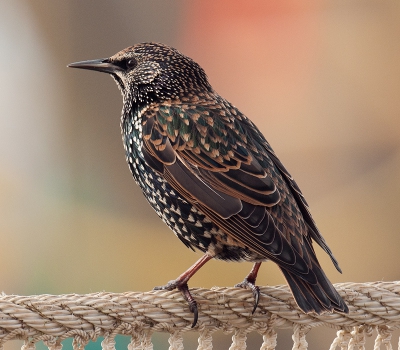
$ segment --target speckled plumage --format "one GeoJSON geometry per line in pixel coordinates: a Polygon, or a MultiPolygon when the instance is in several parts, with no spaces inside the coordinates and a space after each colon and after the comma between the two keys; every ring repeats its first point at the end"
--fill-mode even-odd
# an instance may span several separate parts
{"type": "Polygon", "coordinates": [[[178,278],[162,288],[171,289],[177,287],[182,291],[197,319],[197,307],[187,287],[187,281],[210,258],[238,261],[250,261],[255,263],[253,270],[240,286],[252,289],[257,305],[258,289],[254,284],[261,261],[271,260],[278,264],[287,280],[299,307],[305,312],[348,311],[347,307],[335,290],[320,267],[312,245],[313,239],[329,254],[338,271],[338,264],[315,225],[300,189],[275,154],[263,135],[253,123],[235,107],[213,90],[202,68],[196,63],[176,50],[162,44],[144,43],[127,48],[107,59],[79,62],[70,66],[107,72],[113,76],[123,95],[123,109],[121,119],[121,127],[127,162],[136,182],[141,188],[147,200],[160,217],[186,246],[200,250],[206,254],[199,262],[178,278]]]}

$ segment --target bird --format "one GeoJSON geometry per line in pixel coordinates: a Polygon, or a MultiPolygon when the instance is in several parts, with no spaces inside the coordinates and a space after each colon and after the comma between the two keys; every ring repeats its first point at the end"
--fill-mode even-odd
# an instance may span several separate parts
{"type": "Polygon", "coordinates": [[[123,96],[123,105],[120,121],[121,130],[127,163],[135,181],[156,213],[173,232],[187,247],[205,254],[179,277],[154,290],[180,290],[193,315],[193,328],[198,322],[198,305],[188,286],[189,279],[210,259],[254,263],[250,273],[236,287],[250,289],[254,297],[253,314],[257,309],[261,292],[255,281],[262,263],[269,260],[277,264],[284,276],[298,306],[304,313],[319,314],[330,312],[349,313],[348,307],[331,283],[321,267],[313,246],[314,241],[328,254],[337,270],[342,271],[311,215],[308,205],[300,189],[257,126],[238,109],[213,89],[204,70],[199,64],[176,49],[161,43],[145,42],[127,48],[107,58],[70,63],[68,67],[92,70],[111,74],[123,96]]]}

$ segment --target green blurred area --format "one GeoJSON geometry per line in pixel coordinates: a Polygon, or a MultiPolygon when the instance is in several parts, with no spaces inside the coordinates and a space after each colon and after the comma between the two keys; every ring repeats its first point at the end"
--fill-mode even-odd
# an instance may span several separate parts
{"type": "MultiPolygon", "coordinates": [[[[400,171],[400,3],[383,0],[351,1],[255,2],[201,1],[106,1],[86,2],[75,0],[66,2],[5,0],[0,3],[1,91],[0,106],[0,287],[7,294],[57,294],[105,291],[149,290],[178,276],[201,255],[187,249],[157,217],[147,203],[132,179],[125,161],[119,126],[122,98],[112,79],[106,75],[67,69],[69,62],[106,57],[137,42],[156,41],[174,46],[203,65],[215,89],[239,108],[257,124],[303,190],[317,224],[342,267],[343,275],[338,274],[325,254],[317,248],[321,263],[332,282],[388,280],[400,279],[397,261],[399,253],[400,171]]],[[[243,279],[252,265],[211,261],[191,280],[190,285],[205,287],[233,285],[243,279]]],[[[285,283],[277,268],[268,263],[260,269],[258,284],[285,283]]],[[[311,331],[310,344],[333,340],[332,330],[311,331]]],[[[168,348],[166,335],[155,335],[155,349],[168,348]]],[[[290,333],[285,333],[277,339],[281,350],[291,345],[290,333]]],[[[228,344],[230,336],[221,335],[217,344],[228,344]]],[[[189,349],[197,344],[194,335],[189,337],[189,349]]],[[[122,337],[117,348],[127,348],[122,337]]],[[[251,341],[261,343],[260,337],[252,336],[251,341]]],[[[17,347],[11,342],[6,349],[17,347]]]]}

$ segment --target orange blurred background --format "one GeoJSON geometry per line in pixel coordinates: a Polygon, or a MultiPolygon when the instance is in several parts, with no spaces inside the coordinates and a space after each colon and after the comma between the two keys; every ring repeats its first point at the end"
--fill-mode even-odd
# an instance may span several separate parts
{"type": "MultiPolygon", "coordinates": [[[[400,167],[400,2],[383,0],[263,1],[194,0],[190,1],[87,1],[71,0],[66,2],[6,0],[0,3],[1,92],[0,136],[0,287],[7,294],[20,294],[147,290],[175,278],[199,257],[183,245],[156,216],[133,181],[125,161],[119,126],[122,98],[112,79],[104,74],[67,69],[65,65],[75,61],[107,57],[128,46],[145,41],[163,42],[175,47],[198,62],[206,71],[214,88],[255,122],[300,186],[308,201],[317,224],[341,265],[343,275],[338,274],[325,254],[317,248],[319,259],[332,282],[390,280],[400,280],[399,258],[400,167]]],[[[231,286],[241,281],[252,265],[211,261],[190,282],[191,287],[231,286]]],[[[275,265],[265,263],[260,271],[258,284],[280,284],[285,282],[275,265]]],[[[333,341],[334,331],[320,328],[312,331],[308,340],[315,347],[333,341]]],[[[290,331],[278,336],[278,350],[291,347],[290,331]]],[[[155,335],[155,350],[168,348],[166,337],[155,335]]],[[[228,348],[229,336],[217,336],[215,348],[228,348]]],[[[250,336],[249,349],[261,345],[261,337],[250,336]]],[[[188,337],[188,348],[195,348],[195,335],[188,337]]]]}

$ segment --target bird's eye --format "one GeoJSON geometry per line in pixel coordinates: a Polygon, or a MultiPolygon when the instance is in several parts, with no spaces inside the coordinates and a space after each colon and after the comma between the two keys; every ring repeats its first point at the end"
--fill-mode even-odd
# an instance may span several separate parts
{"type": "Polygon", "coordinates": [[[137,65],[137,61],[133,58],[130,58],[130,59],[126,61],[127,70],[128,69],[130,69],[136,66],[137,65]]]}

